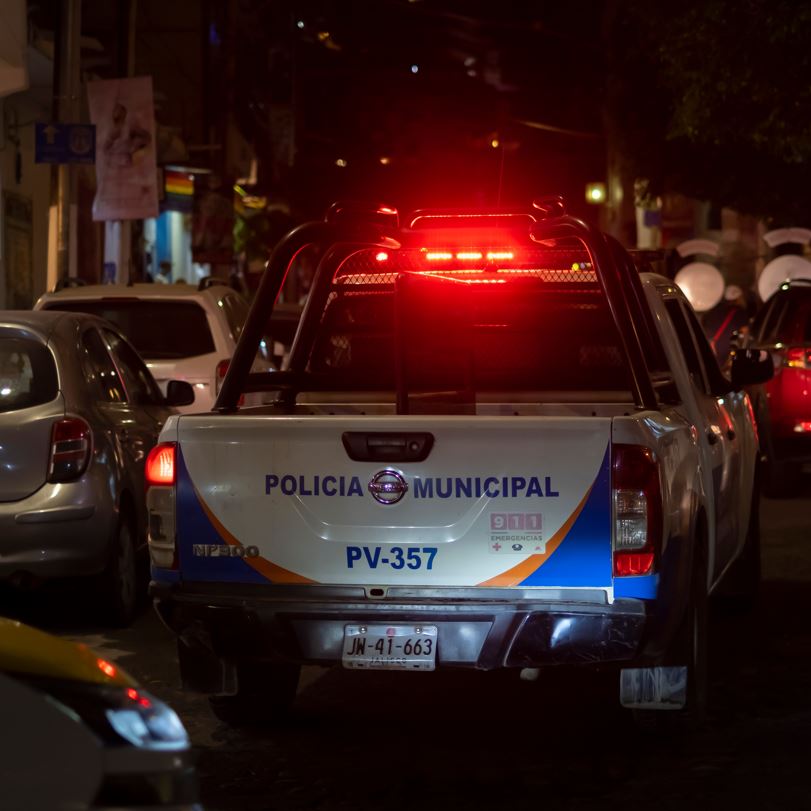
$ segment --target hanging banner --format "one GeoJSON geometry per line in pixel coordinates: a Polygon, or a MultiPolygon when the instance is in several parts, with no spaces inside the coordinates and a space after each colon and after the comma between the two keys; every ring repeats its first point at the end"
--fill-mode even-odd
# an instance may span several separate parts
{"type": "Polygon", "coordinates": [[[91,122],[96,126],[96,168],[97,190],[93,205],[93,219],[97,221],[143,219],[158,216],[158,198],[154,114],[151,76],[112,80],[88,82],[88,98],[91,122]]]}

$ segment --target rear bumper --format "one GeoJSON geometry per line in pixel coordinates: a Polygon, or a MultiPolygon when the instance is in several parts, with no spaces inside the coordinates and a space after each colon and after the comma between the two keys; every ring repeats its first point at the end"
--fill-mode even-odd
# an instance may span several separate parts
{"type": "Polygon", "coordinates": [[[428,624],[438,626],[437,666],[487,669],[557,665],[591,665],[608,662],[627,662],[638,658],[648,624],[648,612],[645,601],[632,599],[618,600],[609,605],[602,592],[568,590],[554,595],[554,599],[520,599],[496,589],[484,600],[480,590],[432,590],[421,597],[416,591],[409,600],[389,594],[385,600],[363,599],[363,591],[356,595],[327,587],[269,587],[261,594],[253,588],[228,586],[228,595],[220,587],[179,587],[153,581],[151,589],[159,616],[189,649],[207,650],[220,660],[273,659],[302,663],[331,665],[341,660],[345,624],[428,624]]]}

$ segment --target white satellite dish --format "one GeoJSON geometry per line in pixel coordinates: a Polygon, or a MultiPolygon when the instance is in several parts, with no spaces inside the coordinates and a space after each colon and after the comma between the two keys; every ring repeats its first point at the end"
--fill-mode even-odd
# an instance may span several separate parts
{"type": "Polygon", "coordinates": [[[761,298],[764,302],[775,293],[783,282],[793,279],[811,279],[811,262],[801,256],[793,254],[786,254],[777,257],[766,265],[758,279],[758,291],[761,298]]]}
{"type": "Polygon", "coordinates": [[[702,262],[692,262],[680,269],[675,277],[675,282],[685,295],[696,312],[705,312],[716,306],[723,299],[725,284],[722,274],[714,265],[702,262]]]}

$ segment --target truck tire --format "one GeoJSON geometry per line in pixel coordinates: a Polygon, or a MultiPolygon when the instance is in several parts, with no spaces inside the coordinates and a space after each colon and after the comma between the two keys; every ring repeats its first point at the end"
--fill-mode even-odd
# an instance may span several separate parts
{"type": "Polygon", "coordinates": [[[709,689],[708,648],[709,622],[709,600],[707,588],[707,568],[706,547],[702,544],[696,547],[688,604],[682,621],[661,662],[665,666],[687,666],[687,693],[685,706],[677,710],[633,710],[634,719],[641,730],[655,732],[688,732],[699,728],[705,720],[709,689]]]}
{"type": "Polygon", "coordinates": [[[284,719],[288,714],[295,700],[300,673],[300,666],[284,663],[251,661],[237,664],[237,692],[233,695],[209,696],[209,704],[214,715],[222,722],[233,727],[258,727],[271,725],[284,719]]]}

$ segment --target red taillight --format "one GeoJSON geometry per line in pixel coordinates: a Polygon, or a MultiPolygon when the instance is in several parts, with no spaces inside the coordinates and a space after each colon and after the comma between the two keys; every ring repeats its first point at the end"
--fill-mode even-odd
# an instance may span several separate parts
{"type": "Polygon", "coordinates": [[[224,379],[230,365],[230,359],[224,359],[219,361],[216,367],[215,378],[215,393],[218,394],[221,388],[224,379]]]}
{"type": "Polygon", "coordinates": [[[71,481],[79,477],[85,472],[90,458],[92,433],[89,424],[79,417],[72,417],[59,420],[53,424],[51,435],[51,446],[47,480],[54,483],[71,481]]]}
{"type": "Polygon", "coordinates": [[[175,487],[177,475],[177,442],[165,442],[157,445],[151,450],[147,458],[145,468],[146,502],[148,518],[147,537],[150,559],[154,566],[165,569],[177,569],[178,565],[175,537],[176,531],[175,487]]]}
{"type": "Polygon", "coordinates": [[[803,347],[790,347],[785,350],[783,358],[783,365],[788,367],[797,368],[807,368],[811,367],[811,350],[803,347]]]}
{"type": "Polygon", "coordinates": [[[614,558],[614,577],[636,576],[653,573],[662,535],[662,513],[659,465],[652,451],[644,446],[618,444],[613,446],[612,469],[612,479],[615,531],[614,558]]]}
{"type": "Polygon", "coordinates": [[[799,433],[804,433],[811,432],[811,421],[802,421],[795,423],[794,432],[799,433]]]}
{"type": "Polygon", "coordinates": [[[176,467],[175,463],[176,443],[171,442],[159,444],[152,448],[147,458],[145,469],[145,480],[147,488],[158,485],[173,486],[176,480],[176,467]]]}

